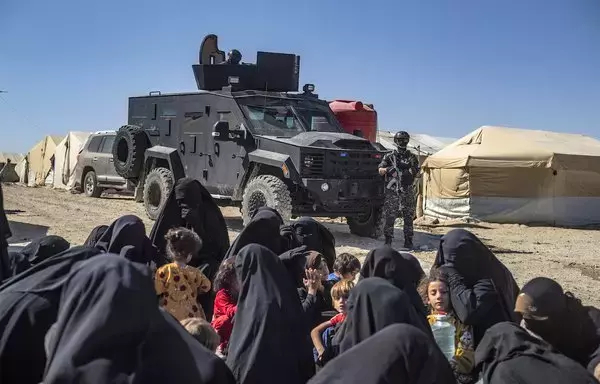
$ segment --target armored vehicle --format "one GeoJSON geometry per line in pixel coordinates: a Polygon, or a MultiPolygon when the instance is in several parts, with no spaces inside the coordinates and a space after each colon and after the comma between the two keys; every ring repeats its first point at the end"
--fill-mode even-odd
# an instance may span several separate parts
{"type": "Polygon", "coordinates": [[[326,102],[314,94],[314,85],[308,84],[299,92],[299,55],[258,51],[256,64],[241,63],[239,51],[233,50],[227,59],[217,45],[217,35],[208,35],[201,44],[199,64],[192,66],[199,92],[171,94],[151,93],[147,96],[129,98],[128,124],[119,129],[113,147],[114,167],[120,175],[136,184],[136,199],[144,202],[149,218],[156,219],[176,179],[187,177],[198,179],[222,205],[240,205],[244,223],[248,221],[254,211],[264,205],[277,209],[285,220],[298,216],[346,217],[352,233],[362,236],[377,237],[381,234],[383,223],[384,184],[377,172],[377,166],[386,150],[381,146],[359,137],[345,133],[326,102]]]}

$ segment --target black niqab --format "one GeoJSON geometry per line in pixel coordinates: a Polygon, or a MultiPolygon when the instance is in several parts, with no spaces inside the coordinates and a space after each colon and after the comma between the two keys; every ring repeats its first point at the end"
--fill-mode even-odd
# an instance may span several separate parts
{"type": "Polygon", "coordinates": [[[106,225],[99,225],[94,228],[86,240],[83,245],[89,247],[94,247],[99,240],[108,229],[109,227],[106,225]]]}
{"type": "Polygon", "coordinates": [[[519,288],[511,273],[481,241],[472,233],[463,229],[454,229],[442,237],[434,265],[436,267],[448,268],[453,273],[447,276],[450,291],[450,295],[453,308],[460,321],[468,325],[473,325],[476,345],[490,326],[502,321],[520,322],[519,316],[515,314],[514,307],[519,288]]]}
{"type": "Polygon", "coordinates": [[[119,256],[110,254],[84,262],[74,271],[68,281],[61,297],[60,308],[53,335],[49,342],[49,353],[44,383],[83,382],[96,382],[100,383],[119,382],[141,383],[150,382],[201,383],[234,382],[223,362],[218,362],[217,356],[212,356],[198,344],[179,345],[176,341],[182,337],[174,329],[165,333],[165,328],[182,327],[174,322],[170,324],[157,305],[150,269],[138,263],[133,263],[119,256]],[[213,379],[203,377],[202,368],[217,363],[225,374],[213,379]]]}
{"type": "Polygon", "coordinates": [[[151,241],[157,249],[162,259],[158,266],[167,262],[166,253],[166,241],[165,236],[169,229],[183,227],[193,230],[202,239],[203,245],[199,253],[192,258],[189,265],[200,268],[212,282],[229,246],[229,236],[225,220],[220,209],[208,191],[199,181],[189,178],[181,178],[176,184],[152,229],[150,236],[151,241]]]}
{"type": "Polygon", "coordinates": [[[579,364],[554,350],[544,341],[530,334],[524,329],[513,323],[503,322],[495,325],[488,330],[477,348],[475,358],[477,367],[482,369],[484,382],[490,384],[517,383],[546,384],[560,384],[564,383],[575,384],[598,384],[597,380],[579,364]]]}
{"type": "Polygon", "coordinates": [[[96,248],[100,249],[107,253],[118,254],[134,262],[148,264],[156,258],[156,252],[146,235],[145,226],[139,217],[132,215],[126,215],[114,221],[103,234],[96,244],[96,248]]]}
{"type": "Polygon", "coordinates": [[[289,244],[287,239],[281,235],[281,227],[284,223],[282,217],[276,210],[269,207],[261,207],[256,211],[254,215],[245,227],[238,235],[227,252],[225,259],[235,256],[241,249],[250,244],[256,244],[261,245],[269,249],[277,255],[279,255],[289,250],[289,244]]]}
{"type": "Polygon", "coordinates": [[[296,290],[277,255],[265,247],[257,244],[249,244],[236,253],[235,266],[240,286],[240,291],[234,325],[230,340],[227,362],[239,384],[304,383],[314,374],[314,363],[312,355],[312,347],[307,336],[309,332],[296,290]]]}
{"type": "MultiPolygon", "coordinates": [[[[427,311],[423,302],[417,291],[417,287],[422,277],[422,270],[415,267],[414,262],[408,257],[388,246],[384,246],[371,251],[367,255],[360,272],[360,278],[379,277],[385,279],[398,288],[404,291],[410,298],[411,302],[417,311],[426,317],[427,311]]],[[[418,263],[418,261],[413,255],[413,259],[418,263]]]]}
{"type": "Polygon", "coordinates": [[[4,209],[3,194],[1,182],[0,183],[0,281],[4,280],[12,276],[12,273],[10,267],[9,257],[7,248],[8,246],[8,240],[12,235],[6,215],[4,209]]]}
{"type": "Polygon", "coordinates": [[[31,265],[35,265],[49,258],[50,257],[63,252],[70,248],[70,243],[62,237],[54,235],[50,235],[34,240],[24,247],[20,252],[22,254],[27,258],[31,265]]]}
{"type": "Polygon", "coordinates": [[[394,383],[409,384],[455,384],[455,379],[451,368],[445,357],[432,339],[418,328],[408,324],[393,324],[386,327],[372,336],[339,356],[327,364],[309,383],[314,384],[342,384],[353,383],[386,384],[394,383]]]}
{"type": "Polygon", "coordinates": [[[308,250],[319,252],[324,256],[327,264],[330,271],[333,271],[333,268],[336,257],[336,252],[335,247],[336,243],[333,234],[321,223],[310,217],[302,217],[292,224],[300,244],[306,246],[308,250]]]}
{"type": "Polygon", "coordinates": [[[0,383],[38,384],[42,381],[46,359],[44,344],[45,335],[57,318],[61,294],[65,283],[72,268],[80,263],[101,253],[99,249],[83,247],[74,247],[60,254],[52,256],[0,285],[0,383]]]}
{"type": "Polygon", "coordinates": [[[413,325],[432,337],[431,330],[424,315],[416,311],[407,294],[386,280],[378,277],[370,277],[360,281],[351,292],[347,302],[347,316],[339,334],[335,338],[339,343],[341,354],[370,337],[390,324],[401,323],[413,325]]]}

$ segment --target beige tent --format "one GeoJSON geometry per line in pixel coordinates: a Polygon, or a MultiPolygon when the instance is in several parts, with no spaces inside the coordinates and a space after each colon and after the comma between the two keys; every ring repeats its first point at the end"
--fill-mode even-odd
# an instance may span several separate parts
{"type": "Polygon", "coordinates": [[[29,151],[27,155],[27,186],[37,186],[44,185],[53,168],[51,159],[54,155],[57,144],[64,139],[61,137],[46,136],[29,151]]]}
{"type": "Polygon", "coordinates": [[[57,145],[54,156],[54,169],[53,188],[70,189],[74,183],[74,173],[79,152],[82,148],[90,134],[91,133],[79,132],[69,132],[65,138],[57,145]]]}
{"type": "Polygon", "coordinates": [[[580,226],[600,224],[600,141],[584,135],[568,134],[531,130],[484,126],[453,143],[425,160],[423,165],[425,194],[424,215],[446,219],[469,217],[491,222],[580,226]]]}
{"type": "Polygon", "coordinates": [[[16,167],[19,162],[21,162],[24,157],[20,154],[0,152],[0,171],[2,172],[2,176],[0,181],[11,182],[17,182],[20,180],[19,176],[16,171],[16,167]],[[7,163],[8,163],[8,167],[4,168],[7,163]]]}

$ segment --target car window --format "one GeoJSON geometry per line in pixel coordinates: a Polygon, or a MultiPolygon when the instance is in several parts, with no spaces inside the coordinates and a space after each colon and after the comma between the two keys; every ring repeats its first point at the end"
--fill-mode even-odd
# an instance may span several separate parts
{"type": "Polygon", "coordinates": [[[91,152],[99,152],[100,145],[102,141],[103,136],[97,136],[92,138],[88,147],[88,151],[91,152]]]}
{"type": "Polygon", "coordinates": [[[105,136],[104,139],[102,146],[101,152],[104,153],[112,153],[112,150],[113,144],[115,140],[115,136],[113,135],[111,136],[105,136]]]}

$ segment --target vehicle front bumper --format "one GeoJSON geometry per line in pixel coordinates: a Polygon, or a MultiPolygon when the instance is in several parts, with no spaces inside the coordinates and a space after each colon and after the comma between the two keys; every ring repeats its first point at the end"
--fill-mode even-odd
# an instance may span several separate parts
{"type": "Polygon", "coordinates": [[[314,202],[313,210],[325,213],[334,213],[363,214],[369,211],[373,207],[377,207],[383,205],[385,197],[384,186],[384,182],[379,179],[303,179],[303,185],[314,202]]]}

